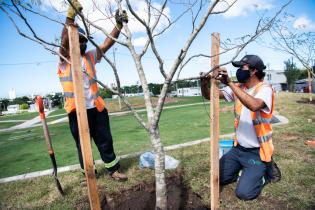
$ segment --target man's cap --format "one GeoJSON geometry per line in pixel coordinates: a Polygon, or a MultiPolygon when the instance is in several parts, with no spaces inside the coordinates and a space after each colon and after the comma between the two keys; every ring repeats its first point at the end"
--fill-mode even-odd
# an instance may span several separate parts
{"type": "MultiPolygon", "coordinates": [[[[80,43],[85,41],[86,43],[88,40],[86,34],[86,32],[80,27],[78,27],[79,39],[80,43]]],[[[90,39],[93,39],[93,37],[89,36],[90,39]]]]}
{"type": "Polygon", "coordinates": [[[239,61],[233,61],[232,64],[235,67],[241,67],[246,64],[248,64],[250,68],[254,68],[258,70],[262,70],[266,69],[266,67],[260,57],[256,55],[246,55],[239,61]]]}

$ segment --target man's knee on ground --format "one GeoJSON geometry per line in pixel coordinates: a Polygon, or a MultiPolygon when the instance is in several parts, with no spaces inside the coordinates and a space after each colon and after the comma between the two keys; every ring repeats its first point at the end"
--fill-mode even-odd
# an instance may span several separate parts
{"type": "Polygon", "coordinates": [[[244,189],[238,187],[235,191],[237,197],[242,200],[251,200],[257,198],[260,193],[255,192],[248,190],[250,189],[246,189],[242,188],[244,189]]]}

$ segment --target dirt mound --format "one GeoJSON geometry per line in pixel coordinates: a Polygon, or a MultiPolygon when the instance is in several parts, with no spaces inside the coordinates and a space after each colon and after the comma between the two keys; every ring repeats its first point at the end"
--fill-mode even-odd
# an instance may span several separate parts
{"type": "MultiPolygon", "coordinates": [[[[106,195],[105,199],[101,202],[102,204],[102,209],[119,210],[151,210],[155,209],[155,183],[141,183],[129,189],[116,194],[106,195]]],[[[167,189],[168,209],[173,210],[182,209],[193,210],[191,209],[200,210],[205,210],[210,209],[202,203],[201,198],[198,194],[194,193],[191,189],[186,188],[180,176],[175,175],[167,179],[167,189]]]]}

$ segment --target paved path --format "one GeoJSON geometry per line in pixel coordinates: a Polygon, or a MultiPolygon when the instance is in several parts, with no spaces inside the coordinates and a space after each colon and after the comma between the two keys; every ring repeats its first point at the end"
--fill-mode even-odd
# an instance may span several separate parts
{"type": "MultiPolygon", "coordinates": [[[[14,126],[10,128],[2,129],[0,129],[0,133],[2,131],[12,131],[18,129],[22,129],[26,128],[33,127],[41,126],[41,124],[37,124],[41,121],[40,120],[39,116],[27,121],[23,121],[24,123],[14,126]]],[[[47,119],[50,118],[58,116],[66,116],[53,121],[47,123],[48,125],[60,123],[69,121],[68,120],[68,118],[66,115],[68,114],[62,114],[47,116],[53,111],[49,111],[45,113],[47,119]]],[[[167,106],[163,108],[163,110],[184,107],[199,105],[204,104],[209,104],[209,102],[204,102],[206,103],[200,102],[196,103],[195,103],[179,105],[167,106]]],[[[120,112],[117,112],[109,113],[109,116],[121,116],[126,115],[132,113],[131,111],[124,111],[120,112]]],[[[135,111],[139,112],[137,113],[146,112],[146,109],[140,109],[135,111]]]]}
{"type": "MultiPolygon", "coordinates": [[[[9,128],[3,129],[0,130],[1,131],[12,131],[14,130],[28,128],[33,126],[33,125],[37,124],[42,121],[41,120],[39,116],[36,117],[30,120],[25,121],[22,123],[9,128]]],[[[52,111],[46,111],[45,114],[47,116],[52,112],[55,110],[50,110],[52,111]]]]}

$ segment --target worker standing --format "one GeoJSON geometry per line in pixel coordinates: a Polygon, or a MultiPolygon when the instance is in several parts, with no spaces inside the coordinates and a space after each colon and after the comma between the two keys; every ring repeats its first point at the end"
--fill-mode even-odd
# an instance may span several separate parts
{"type": "MultiPolygon", "coordinates": [[[[220,69],[218,75],[212,75],[227,86],[219,91],[220,98],[235,102],[235,117],[234,124],[235,130],[234,147],[227,153],[220,158],[220,185],[225,185],[238,180],[236,191],[236,196],[243,200],[249,200],[254,199],[259,196],[265,184],[271,180],[276,181],[280,180],[280,171],[273,160],[272,156],[274,149],[272,141],[272,131],[271,120],[274,109],[274,92],[271,86],[263,82],[265,74],[264,70],[266,67],[261,59],[256,55],[247,55],[239,61],[232,62],[232,65],[239,68],[236,73],[238,84],[232,82],[227,73],[226,69],[220,69]]],[[[202,77],[201,82],[202,95],[209,100],[209,77],[202,77]]]]}
{"type": "MultiPolygon", "coordinates": [[[[105,107],[105,102],[99,95],[97,83],[89,76],[83,73],[84,85],[84,93],[86,101],[87,115],[89,127],[90,135],[93,139],[99,151],[101,157],[105,164],[105,168],[109,171],[110,176],[114,179],[120,181],[127,181],[127,176],[119,171],[120,165],[114,151],[112,137],[110,129],[109,118],[107,110],[105,107]]],[[[80,143],[74,95],[73,82],[71,74],[71,65],[65,61],[61,56],[58,68],[58,73],[64,93],[65,101],[65,109],[68,114],[70,129],[76,144],[80,165],[83,170],[84,168],[80,143]]],[[[79,28],[79,38],[82,67],[83,71],[86,71],[91,77],[96,77],[96,71],[95,64],[100,62],[103,54],[116,42],[112,39],[107,37],[105,40],[99,47],[92,50],[86,51],[88,39],[83,29],[79,28]]],[[[68,13],[61,37],[61,45],[60,54],[69,60],[69,40],[67,26],[73,24],[77,12],[81,12],[83,8],[78,0],[73,0],[72,3],[75,7],[69,6],[68,13]]],[[[115,17],[116,21],[116,25],[110,34],[114,38],[118,37],[123,26],[123,22],[128,23],[128,18],[126,12],[120,14],[117,10],[115,17]]]]}

